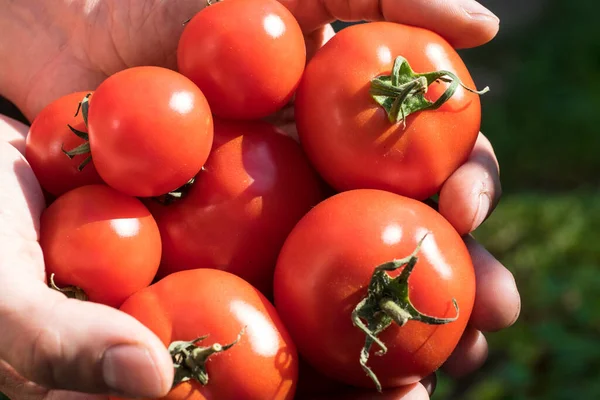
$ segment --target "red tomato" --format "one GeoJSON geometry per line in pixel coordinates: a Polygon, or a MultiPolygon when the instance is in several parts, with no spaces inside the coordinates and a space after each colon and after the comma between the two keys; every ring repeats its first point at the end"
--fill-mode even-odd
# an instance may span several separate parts
{"type": "Polygon", "coordinates": [[[26,141],[26,157],[40,184],[49,193],[57,197],[74,188],[90,184],[103,183],[96,170],[93,161],[81,170],[77,169],[86,158],[86,155],[77,155],[70,159],[63,150],[71,150],[83,144],[86,140],[79,137],[72,132],[68,125],[81,132],[88,132],[81,113],[75,115],[79,104],[89,92],[77,92],[59,98],[48,105],[40,112],[31,125],[26,141]]]}
{"type": "Polygon", "coordinates": [[[84,291],[90,301],[117,307],[131,294],[149,285],[155,277],[160,262],[161,252],[161,244],[159,231],[155,221],[150,213],[140,200],[125,195],[105,185],[91,185],[78,188],[66,193],[54,201],[41,215],[40,242],[43,252],[47,272],[50,277],[55,273],[57,287],[74,286],[84,291]]]}
{"type": "Polygon", "coordinates": [[[145,66],[127,69],[113,75],[100,84],[90,102],[88,122],[91,151],[98,172],[107,184],[128,195],[140,197],[158,196],[173,191],[188,182],[201,168],[208,157],[213,137],[212,115],[204,95],[190,80],[174,71],[158,67],[145,66]]]}
{"type": "Polygon", "coordinates": [[[374,343],[364,366],[370,367],[384,388],[395,387],[413,383],[432,373],[447,359],[459,341],[471,314],[475,292],[475,276],[469,253],[460,236],[442,216],[421,202],[384,191],[363,189],[344,192],[327,199],[310,211],[297,225],[286,240],[279,257],[274,280],[275,305],[303,357],[321,373],[350,385],[373,387],[375,382],[368,378],[359,361],[367,335],[353,322],[353,310],[358,310],[361,321],[367,325],[369,314],[375,324],[378,318],[388,318],[390,325],[377,336],[387,348],[387,353],[379,356],[374,353],[381,348],[374,343]],[[422,239],[409,279],[398,271],[411,271],[405,268],[374,273],[377,266],[407,257],[413,253],[422,239]],[[410,304],[423,314],[438,318],[450,318],[443,324],[432,324],[414,319],[401,326],[390,319],[398,320],[410,310],[410,304]],[[393,284],[381,284],[380,278],[401,280],[393,284]],[[379,288],[372,285],[372,276],[376,276],[379,288]],[[458,319],[452,320],[457,314],[452,299],[458,306],[458,319]]]}
{"type": "Polygon", "coordinates": [[[297,351],[274,307],[261,293],[239,277],[223,271],[208,269],[199,269],[175,273],[133,295],[122,305],[121,310],[133,316],[149,328],[169,347],[175,341],[190,341],[208,335],[204,340],[198,342],[196,346],[209,347],[215,343],[222,345],[236,343],[224,352],[211,355],[204,366],[209,379],[205,385],[194,379],[179,384],[163,399],[174,400],[238,400],[261,399],[277,400],[292,399],[296,388],[298,371],[297,351]],[[235,341],[242,330],[242,335],[235,341]]]}
{"type": "Polygon", "coordinates": [[[279,250],[288,234],[304,214],[322,199],[320,181],[297,143],[268,123],[256,121],[240,122],[215,120],[215,143],[205,167],[199,174],[185,197],[167,206],[148,204],[157,221],[163,241],[163,257],[158,276],[164,276],[175,271],[202,267],[226,270],[242,277],[269,296],[272,288],[272,276],[279,250]]]}
{"type": "MultiPolygon", "coordinates": [[[[467,87],[475,87],[471,76],[458,54],[443,38],[428,30],[386,22],[375,22],[352,26],[342,30],[323,47],[308,64],[295,100],[295,113],[300,140],[313,164],[323,177],[339,191],[366,188],[381,189],[422,200],[436,193],[450,174],[466,161],[475,143],[480,128],[480,102],[478,94],[470,92],[459,85],[454,93],[440,108],[414,112],[409,115],[409,107],[424,106],[438,99],[450,84],[446,82],[435,81],[428,88],[421,78],[411,76],[406,67],[399,70],[405,73],[398,82],[405,84],[404,90],[412,90],[395,118],[392,123],[387,112],[370,94],[371,82],[374,78],[390,75],[396,58],[400,56],[407,60],[414,71],[421,73],[444,70],[454,73],[467,87]],[[426,91],[425,95],[414,92],[419,88],[426,91]]],[[[389,81],[385,89],[389,95],[381,97],[389,107],[395,98],[399,98],[399,88],[391,88],[389,81]]],[[[450,75],[446,74],[438,78],[447,79],[450,75]]]]}
{"type": "Polygon", "coordinates": [[[258,119],[271,114],[282,108],[290,99],[300,80],[306,63],[306,51],[303,35],[297,21],[285,7],[275,0],[230,0],[213,4],[200,11],[186,26],[178,44],[177,58],[179,71],[196,83],[206,96],[214,114],[222,118],[243,119],[258,119]]]}

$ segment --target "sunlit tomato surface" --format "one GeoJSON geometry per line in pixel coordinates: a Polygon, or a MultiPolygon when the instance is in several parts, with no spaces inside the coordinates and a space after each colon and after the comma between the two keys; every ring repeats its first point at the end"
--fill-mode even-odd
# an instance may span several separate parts
{"type": "MultiPolygon", "coordinates": [[[[352,324],[352,311],[366,295],[372,274],[378,265],[409,256],[424,237],[414,269],[408,280],[408,295],[414,307],[422,313],[439,318],[454,318],[457,314],[451,300],[455,299],[459,309],[458,320],[442,325],[429,325],[419,321],[411,320],[401,327],[393,323],[378,336],[389,349],[383,357],[373,354],[380,349],[376,344],[372,347],[367,365],[372,369],[384,388],[413,383],[432,373],[444,362],[458,343],[471,314],[475,292],[475,278],[471,259],[464,242],[449,223],[435,211],[421,202],[384,191],[365,189],[344,192],[327,199],[311,210],[296,226],[283,246],[275,272],[274,297],[277,309],[304,359],[323,374],[351,385],[374,387],[373,383],[362,370],[359,359],[366,335],[352,324]]],[[[393,277],[398,276],[400,269],[388,274],[393,277]]]]}
{"type": "Polygon", "coordinates": [[[80,187],[68,192],[54,201],[43,213],[41,219],[40,240],[48,276],[55,274],[55,281],[58,287],[74,286],[82,289],[91,301],[117,307],[131,294],[149,285],[155,277],[161,257],[161,244],[159,230],[153,217],[140,200],[125,195],[105,185],[90,185],[80,187]]]}
{"type": "Polygon", "coordinates": [[[34,120],[30,128],[26,141],[26,158],[34,172],[41,186],[52,195],[58,196],[70,190],[83,185],[103,183],[95,168],[93,161],[80,171],[78,168],[88,155],[77,155],[70,159],[62,150],[71,150],[83,144],[85,140],[79,137],[72,132],[68,125],[79,131],[87,132],[81,111],[75,116],[79,104],[89,92],[76,92],[57,99],[45,107],[34,120]]]}
{"type": "Polygon", "coordinates": [[[211,355],[205,365],[209,380],[205,386],[194,380],[179,384],[164,398],[170,400],[273,400],[293,399],[296,387],[298,372],[297,351],[273,306],[261,293],[239,277],[223,271],[208,269],[198,269],[175,273],[130,297],[120,309],[134,317],[151,329],[168,347],[173,341],[190,341],[209,334],[199,345],[208,346],[217,343],[224,345],[233,342],[241,331],[245,329],[238,342],[226,351],[211,355]]]}
{"type": "Polygon", "coordinates": [[[200,169],[206,160],[212,143],[213,133],[212,115],[206,99],[202,93],[190,80],[174,71],[158,67],[145,66],[126,69],[113,75],[100,84],[90,102],[89,115],[89,136],[92,156],[99,174],[107,184],[126,194],[138,197],[158,196],[174,190],[188,182],[200,169]]]}
{"type": "Polygon", "coordinates": [[[158,223],[163,241],[163,257],[158,276],[181,270],[201,267],[226,270],[242,277],[269,296],[272,286],[272,277],[278,253],[287,235],[302,216],[321,200],[321,182],[307,160],[297,142],[277,130],[274,126],[264,122],[238,122],[215,120],[215,144],[204,169],[199,173],[189,191],[182,199],[165,206],[147,202],[158,223]]]}
{"type": "Polygon", "coordinates": [[[297,86],[305,66],[306,52],[304,40],[300,27],[291,13],[276,0],[228,0],[211,4],[198,13],[186,26],[179,42],[177,53],[179,71],[196,83],[205,94],[214,114],[222,118],[245,119],[257,119],[274,113],[288,102],[297,86]]]}
{"type": "MultiPolygon", "coordinates": [[[[300,139],[309,157],[322,176],[338,191],[365,188],[381,189],[422,200],[436,193],[444,182],[467,158],[473,147],[480,128],[480,96],[459,87],[451,98],[439,109],[416,112],[407,116],[405,122],[391,123],[385,110],[370,96],[370,81],[377,77],[390,74],[396,57],[401,56],[407,59],[413,70],[418,73],[446,70],[454,72],[467,87],[474,88],[474,83],[465,65],[454,49],[439,35],[424,29],[385,22],[376,22],[352,26],[342,30],[324,46],[308,64],[295,100],[295,113],[300,139]]],[[[438,81],[430,85],[424,96],[431,101],[437,100],[450,84],[438,81]]]]}

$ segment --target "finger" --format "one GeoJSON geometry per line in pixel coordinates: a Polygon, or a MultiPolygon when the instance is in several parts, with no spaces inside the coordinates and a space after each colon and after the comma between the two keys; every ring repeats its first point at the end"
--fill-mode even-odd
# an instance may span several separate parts
{"type": "Polygon", "coordinates": [[[50,290],[41,282],[20,282],[16,279],[7,284],[3,281],[0,287],[3,299],[0,303],[0,320],[4,331],[0,339],[0,358],[4,359],[23,377],[48,388],[90,393],[111,393],[122,396],[141,396],[153,398],[164,396],[169,391],[173,377],[173,366],[170,356],[158,338],[135,319],[124,313],[106,306],[69,299],[57,292],[50,290]]]}
{"type": "Polygon", "coordinates": [[[11,399],[17,400],[107,400],[107,396],[88,394],[73,392],[53,390],[49,390],[23,378],[11,367],[5,361],[0,361],[0,391],[11,399]]]}
{"type": "Polygon", "coordinates": [[[511,326],[519,317],[521,305],[521,300],[513,274],[498,261],[480,244],[473,238],[469,236],[464,239],[471,255],[475,269],[476,279],[476,293],[474,305],[470,320],[470,324],[477,329],[485,332],[496,331],[511,326]]]}
{"type": "Polygon", "coordinates": [[[439,211],[455,228],[462,235],[473,231],[488,217],[497,204],[501,195],[501,188],[498,163],[492,147],[489,141],[483,134],[479,134],[474,148],[468,161],[450,176],[444,184],[440,192],[439,201],[439,211]]]}
{"type": "Polygon", "coordinates": [[[468,326],[457,346],[449,358],[442,367],[444,371],[454,378],[459,378],[467,375],[478,369],[484,364],[488,354],[488,347],[487,342],[483,334],[479,331],[472,327],[468,326]]]}
{"type": "Polygon", "coordinates": [[[431,396],[432,396],[435,391],[435,390],[437,383],[437,376],[435,372],[434,373],[426,377],[420,381],[421,385],[425,388],[430,397],[431,396]]]}
{"type": "Polygon", "coordinates": [[[492,39],[497,33],[499,28],[499,20],[493,13],[474,0],[358,0],[350,1],[328,0],[315,1],[297,0],[278,0],[283,4],[294,14],[305,32],[310,32],[326,24],[336,20],[351,21],[372,21],[383,20],[422,27],[436,32],[445,38],[454,46],[458,48],[474,47],[485,43],[492,39]]]}
{"type": "Polygon", "coordinates": [[[0,114],[0,142],[6,142],[10,144],[18,150],[21,154],[25,155],[25,141],[29,128],[28,126],[16,120],[6,116],[0,114]]]}
{"type": "Polygon", "coordinates": [[[305,35],[305,39],[307,54],[307,62],[310,61],[317,51],[335,35],[335,32],[331,24],[327,24],[305,35]]]}

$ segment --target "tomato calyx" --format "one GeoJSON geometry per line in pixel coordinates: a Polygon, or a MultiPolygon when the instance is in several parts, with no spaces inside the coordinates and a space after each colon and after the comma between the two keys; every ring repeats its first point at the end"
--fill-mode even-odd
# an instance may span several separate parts
{"type": "MultiPolygon", "coordinates": [[[[85,141],[84,143],[70,150],[66,150],[63,143],[61,149],[65,155],[72,159],[77,155],[88,154],[91,152],[88,133],[76,129],[69,125],[68,124],[69,129],[77,136],[85,141]]],[[[75,116],[76,117],[79,113],[81,111],[85,126],[87,127],[88,125],[89,98],[91,94],[89,92],[79,104],[75,116]]],[[[91,154],[79,164],[78,169],[80,172],[92,159],[91,154]]]]}
{"type": "Polygon", "coordinates": [[[352,324],[366,334],[365,343],[360,354],[360,363],[362,368],[375,384],[378,391],[382,390],[381,385],[375,374],[367,365],[370,350],[374,342],[381,348],[374,354],[381,356],[387,352],[387,347],[377,336],[394,323],[401,327],[406,324],[409,320],[413,320],[432,325],[440,325],[449,323],[459,319],[459,308],[456,300],[452,298],[452,303],[456,311],[456,316],[451,318],[439,318],[423,314],[414,307],[409,298],[408,280],[418,260],[418,253],[427,234],[419,242],[412,254],[404,258],[387,262],[376,267],[369,284],[367,296],[361,300],[352,312],[352,324]],[[397,278],[391,278],[387,272],[396,270],[405,267],[397,278]]]}
{"type": "Polygon", "coordinates": [[[395,61],[390,75],[378,76],[371,81],[370,94],[375,101],[386,110],[391,124],[401,123],[406,127],[406,117],[418,111],[433,110],[437,109],[452,97],[459,85],[469,92],[481,95],[489,91],[489,86],[479,91],[466,87],[454,73],[444,70],[418,74],[414,72],[406,59],[399,55],[395,61]],[[450,84],[443,94],[434,102],[429,101],[424,95],[432,83],[437,81],[442,81],[450,84]]]}
{"type": "Polygon", "coordinates": [[[175,341],[171,343],[168,349],[171,355],[173,362],[175,371],[175,375],[172,388],[181,383],[191,380],[195,380],[204,386],[208,384],[209,380],[209,376],[206,367],[206,362],[211,355],[226,351],[238,343],[245,331],[245,326],[233,342],[223,345],[216,343],[206,347],[201,347],[197,344],[205,339],[210,335],[203,336],[191,341],[175,341]]]}
{"type": "Polygon", "coordinates": [[[78,287],[74,286],[68,286],[61,288],[56,285],[54,279],[55,274],[53,272],[50,276],[50,280],[49,287],[64,294],[69,298],[77,299],[83,301],[88,301],[88,297],[84,290],[78,287]]]}

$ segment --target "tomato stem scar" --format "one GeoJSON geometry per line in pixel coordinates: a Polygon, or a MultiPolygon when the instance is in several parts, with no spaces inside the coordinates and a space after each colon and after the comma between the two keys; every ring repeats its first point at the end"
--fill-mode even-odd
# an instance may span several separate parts
{"type": "Polygon", "coordinates": [[[204,386],[208,384],[209,380],[209,376],[206,367],[206,362],[211,355],[226,351],[238,343],[245,331],[246,327],[243,327],[235,340],[227,345],[223,345],[216,343],[206,347],[201,347],[197,344],[206,339],[209,335],[202,336],[190,341],[175,341],[171,343],[168,349],[171,355],[173,361],[175,372],[175,376],[173,386],[174,387],[181,383],[194,379],[204,386]]]}
{"type": "Polygon", "coordinates": [[[370,350],[374,342],[381,349],[374,354],[383,356],[387,351],[387,347],[377,336],[386,329],[394,322],[400,327],[406,324],[409,320],[413,320],[432,325],[440,325],[449,323],[459,319],[459,309],[456,299],[451,300],[457,314],[451,318],[439,318],[423,314],[414,307],[409,298],[408,280],[418,261],[418,253],[427,234],[418,243],[413,253],[404,258],[387,262],[376,267],[369,284],[367,296],[361,300],[352,312],[352,324],[366,334],[365,344],[361,350],[359,362],[365,372],[375,384],[378,391],[382,390],[381,384],[375,374],[367,365],[370,350]],[[405,267],[397,278],[391,278],[387,272],[396,270],[405,267]]]}
{"type": "Polygon", "coordinates": [[[74,286],[67,286],[63,288],[58,287],[55,283],[54,278],[55,274],[53,272],[50,276],[50,280],[49,287],[64,294],[69,298],[74,298],[83,301],[87,301],[88,297],[86,293],[81,288],[74,286]]]}
{"type": "Polygon", "coordinates": [[[454,73],[445,70],[416,74],[404,57],[398,56],[395,61],[390,75],[384,75],[374,78],[371,82],[370,93],[373,99],[386,110],[389,119],[392,124],[401,122],[406,128],[406,117],[413,113],[420,111],[437,109],[452,97],[459,85],[469,92],[481,95],[489,91],[489,86],[479,91],[466,87],[454,73]],[[434,81],[442,81],[450,84],[443,94],[433,103],[423,96],[434,81]]]}

